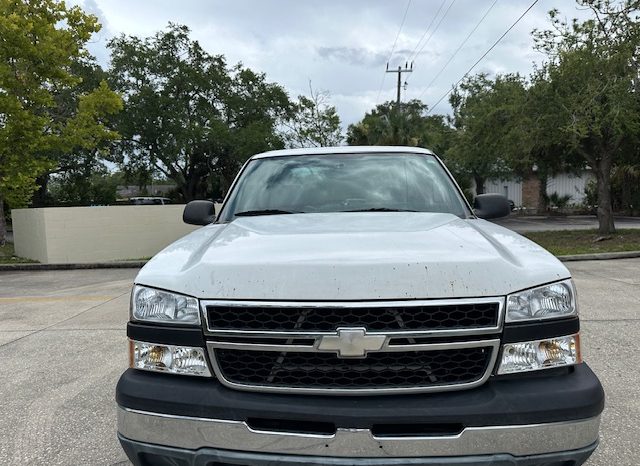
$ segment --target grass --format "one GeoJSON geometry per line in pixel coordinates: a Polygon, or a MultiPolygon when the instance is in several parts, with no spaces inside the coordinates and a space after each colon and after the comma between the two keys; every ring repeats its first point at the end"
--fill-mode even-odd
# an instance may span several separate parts
{"type": "Polygon", "coordinates": [[[32,260],[15,256],[14,251],[14,247],[13,243],[7,242],[6,244],[0,247],[0,264],[26,263],[33,263],[38,262],[32,260]]]}
{"type": "Polygon", "coordinates": [[[640,251],[640,229],[624,229],[610,235],[610,239],[594,242],[594,240],[602,236],[595,230],[576,230],[533,232],[523,234],[528,238],[537,243],[555,255],[567,255],[595,253],[635,251],[640,251]]]}

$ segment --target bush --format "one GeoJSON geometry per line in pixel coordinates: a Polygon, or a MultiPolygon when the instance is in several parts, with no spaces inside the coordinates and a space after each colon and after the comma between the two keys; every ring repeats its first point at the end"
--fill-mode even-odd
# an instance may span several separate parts
{"type": "Polygon", "coordinates": [[[548,196],[548,201],[550,206],[559,209],[564,209],[569,206],[570,200],[571,202],[572,196],[570,195],[559,195],[556,191],[548,196]]]}
{"type": "Polygon", "coordinates": [[[595,180],[592,179],[587,182],[584,191],[585,196],[583,200],[582,205],[584,209],[587,213],[595,214],[597,206],[597,185],[595,180]]]}

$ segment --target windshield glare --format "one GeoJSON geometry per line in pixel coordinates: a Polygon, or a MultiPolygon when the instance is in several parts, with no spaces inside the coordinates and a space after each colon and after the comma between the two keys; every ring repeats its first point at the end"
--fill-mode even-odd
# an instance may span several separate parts
{"type": "Polygon", "coordinates": [[[462,217],[468,214],[456,188],[436,158],[430,155],[393,153],[389,154],[368,154],[288,156],[255,159],[246,166],[220,217],[220,221],[231,221],[235,215],[245,213],[287,213],[315,213],[378,210],[430,212],[450,213],[462,217]]]}

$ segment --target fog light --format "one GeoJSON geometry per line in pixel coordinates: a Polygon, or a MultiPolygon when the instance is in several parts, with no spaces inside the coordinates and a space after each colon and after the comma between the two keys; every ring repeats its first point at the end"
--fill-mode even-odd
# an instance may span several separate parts
{"type": "Polygon", "coordinates": [[[197,347],[177,346],[156,344],[130,340],[130,364],[131,368],[176,374],[200,376],[210,377],[211,375],[207,365],[204,349],[197,347]]]}
{"type": "Polygon", "coordinates": [[[555,367],[574,365],[582,362],[580,348],[579,334],[574,335],[534,341],[515,343],[511,343],[503,345],[502,358],[497,374],[506,374],[531,371],[555,367]]]}

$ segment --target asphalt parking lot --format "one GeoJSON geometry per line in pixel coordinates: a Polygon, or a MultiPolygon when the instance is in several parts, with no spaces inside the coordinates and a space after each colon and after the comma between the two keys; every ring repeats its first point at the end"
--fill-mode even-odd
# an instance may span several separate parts
{"type": "MultiPolygon", "coordinates": [[[[0,385],[0,465],[46,464],[51,465],[104,465],[129,464],[116,439],[114,388],[118,377],[127,364],[125,331],[130,285],[137,271],[132,269],[29,272],[0,272],[0,358],[3,376],[0,385]]],[[[601,444],[588,466],[640,465],[638,438],[640,419],[640,377],[636,354],[640,337],[640,259],[610,261],[575,262],[567,264],[573,273],[579,292],[582,321],[583,349],[585,358],[602,380],[608,398],[601,433],[601,444]]]]}
{"type": "MultiPolygon", "coordinates": [[[[523,216],[515,214],[509,215],[511,216],[491,221],[495,223],[520,233],[544,231],[572,230],[598,229],[598,221],[596,215],[565,216],[561,215],[553,216],[523,216]]],[[[616,217],[615,222],[616,228],[621,229],[640,228],[640,217],[616,217]]]]}

